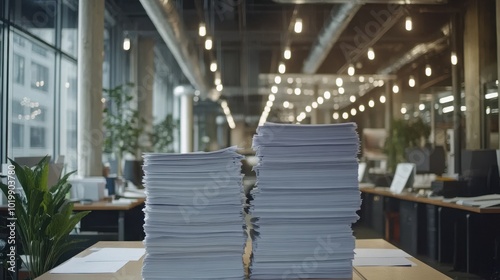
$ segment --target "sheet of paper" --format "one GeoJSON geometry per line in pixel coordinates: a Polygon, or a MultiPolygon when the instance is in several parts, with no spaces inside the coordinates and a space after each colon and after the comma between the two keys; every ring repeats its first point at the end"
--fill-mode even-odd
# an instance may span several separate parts
{"type": "Polygon", "coordinates": [[[410,257],[412,256],[402,250],[398,249],[383,249],[361,248],[356,248],[354,251],[355,254],[355,258],[377,258],[398,257],[410,257]]]}
{"type": "Polygon", "coordinates": [[[374,257],[367,257],[359,258],[355,257],[353,261],[353,266],[357,267],[364,266],[416,266],[416,264],[407,259],[403,257],[386,257],[382,258],[374,257]]]}
{"type": "Polygon", "coordinates": [[[402,192],[404,188],[408,183],[411,177],[411,176],[415,171],[415,164],[411,163],[399,163],[397,166],[393,181],[392,182],[390,187],[390,191],[396,193],[402,193],[402,192]]]}
{"type": "Polygon", "coordinates": [[[63,273],[74,274],[78,273],[81,274],[104,273],[115,273],[125,265],[128,261],[118,261],[96,262],[91,262],[85,261],[85,258],[73,258],[51,270],[50,273],[60,274],[63,273]]]}
{"type": "Polygon", "coordinates": [[[88,262],[104,262],[125,261],[138,261],[145,253],[145,248],[101,248],[101,249],[86,256],[81,258],[88,262]]]}

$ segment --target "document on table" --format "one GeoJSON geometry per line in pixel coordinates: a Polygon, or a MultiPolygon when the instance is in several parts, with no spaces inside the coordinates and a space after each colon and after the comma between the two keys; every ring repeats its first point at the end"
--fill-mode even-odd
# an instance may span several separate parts
{"type": "Polygon", "coordinates": [[[86,256],[79,258],[73,258],[51,270],[51,273],[83,273],[87,274],[98,273],[115,273],[129,261],[138,261],[145,253],[145,248],[96,248],[98,250],[86,256]]]}
{"type": "Polygon", "coordinates": [[[460,198],[456,200],[456,204],[468,206],[473,206],[481,208],[485,208],[500,205],[500,194],[488,194],[490,195],[486,195],[474,197],[460,198]]]}
{"type": "Polygon", "coordinates": [[[128,261],[108,261],[104,262],[90,261],[86,261],[85,258],[73,258],[51,270],[50,273],[59,274],[82,274],[105,273],[114,273],[124,266],[128,261]]]}
{"type": "Polygon", "coordinates": [[[399,249],[383,249],[361,248],[354,249],[355,255],[353,262],[353,266],[415,266],[417,265],[406,258],[412,256],[403,251],[399,249]]]}
{"type": "Polygon", "coordinates": [[[125,261],[138,261],[145,253],[145,248],[103,248],[86,256],[81,258],[88,262],[104,262],[125,261]]]}

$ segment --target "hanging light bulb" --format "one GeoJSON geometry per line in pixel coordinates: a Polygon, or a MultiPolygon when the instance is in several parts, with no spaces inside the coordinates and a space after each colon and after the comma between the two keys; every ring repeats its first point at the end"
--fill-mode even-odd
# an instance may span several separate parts
{"type": "Polygon", "coordinates": [[[375,103],[373,100],[369,100],[368,105],[370,107],[374,107],[375,103]]]}
{"type": "Polygon", "coordinates": [[[296,94],[297,96],[301,94],[301,89],[297,87],[297,88],[294,89],[295,96],[296,94]]]}
{"type": "Polygon", "coordinates": [[[409,15],[407,18],[406,16],[405,24],[405,28],[407,31],[411,31],[412,29],[412,19],[409,15]]]}
{"type": "Polygon", "coordinates": [[[271,88],[271,92],[273,93],[277,93],[278,91],[278,87],[275,85],[274,84],[271,88]]]}
{"type": "Polygon", "coordinates": [[[339,117],[339,113],[338,112],[334,112],[332,116],[334,120],[337,120],[339,117]]]}
{"type": "Polygon", "coordinates": [[[399,91],[399,87],[396,83],[395,85],[393,85],[392,89],[393,93],[398,93],[399,91]]]}
{"type": "Polygon", "coordinates": [[[458,60],[457,56],[455,52],[452,52],[451,55],[451,61],[452,65],[457,65],[458,61],[458,60]]]}
{"type": "Polygon", "coordinates": [[[280,84],[281,82],[281,77],[279,76],[275,76],[275,79],[274,80],[276,84],[280,84]]]}
{"type": "Polygon", "coordinates": [[[353,76],[355,73],[355,69],[353,64],[350,64],[348,68],[348,72],[347,70],[349,76],[353,76]]]}
{"type": "Polygon", "coordinates": [[[416,83],[414,77],[411,75],[409,76],[409,80],[408,82],[410,87],[414,88],[416,83]]]}
{"type": "Polygon", "coordinates": [[[208,37],[207,35],[205,42],[205,49],[207,50],[211,50],[213,45],[213,43],[211,37],[208,37]]]}
{"type": "Polygon", "coordinates": [[[312,105],[312,108],[316,109],[318,107],[318,103],[316,102],[312,102],[311,107],[312,105]]]}
{"type": "Polygon", "coordinates": [[[286,70],[286,68],[285,64],[281,62],[279,65],[278,70],[279,73],[284,74],[286,70]]]}
{"type": "Polygon", "coordinates": [[[362,112],[365,110],[365,106],[361,104],[360,106],[359,104],[359,111],[362,112]]]}
{"type": "Polygon", "coordinates": [[[214,61],[212,61],[210,65],[210,71],[213,72],[217,71],[217,63],[214,61]]]}
{"type": "Polygon", "coordinates": [[[351,103],[354,103],[356,101],[356,97],[353,95],[351,95],[349,99],[351,103]]]}
{"type": "Polygon", "coordinates": [[[374,60],[375,56],[375,54],[373,48],[370,47],[368,50],[367,55],[369,60],[374,60]]]}
{"type": "Polygon", "coordinates": [[[221,90],[222,92],[223,86],[222,84],[218,84],[216,87],[216,90],[220,92],[221,90]]]}
{"type": "Polygon", "coordinates": [[[355,108],[352,108],[351,111],[350,110],[352,116],[355,116],[357,112],[355,108]]]}
{"type": "Polygon", "coordinates": [[[343,79],[340,77],[339,76],[336,80],[336,84],[338,87],[342,87],[343,83],[343,79]]]}
{"type": "Polygon", "coordinates": [[[428,63],[425,68],[425,75],[429,77],[430,76],[432,75],[432,69],[430,65],[428,63]]]}
{"type": "Polygon", "coordinates": [[[288,108],[290,104],[288,101],[284,101],[283,103],[283,107],[286,108],[288,108]]]}
{"type": "Polygon", "coordinates": [[[383,94],[382,97],[381,95],[379,100],[381,103],[385,103],[386,102],[386,98],[383,94]]]}
{"type": "Polygon", "coordinates": [[[301,18],[297,18],[294,25],[294,29],[295,33],[301,33],[302,31],[302,20],[301,18]]]}
{"type": "Polygon", "coordinates": [[[323,97],[319,96],[317,99],[317,103],[321,105],[322,103],[323,105],[324,101],[323,97]]]}
{"type": "Polygon", "coordinates": [[[342,115],[343,119],[348,119],[349,115],[347,112],[344,112],[342,115]]]}
{"type": "Polygon", "coordinates": [[[309,105],[305,107],[306,112],[311,112],[312,109],[311,106],[309,106],[309,105]]]}
{"type": "Polygon", "coordinates": [[[283,54],[284,58],[288,60],[289,59],[291,58],[291,52],[290,47],[286,47],[283,54]]]}
{"type": "Polygon", "coordinates": [[[126,51],[130,50],[131,44],[130,38],[126,35],[123,41],[123,49],[126,51]]]}
{"type": "Polygon", "coordinates": [[[328,100],[329,99],[331,98],[331,93],[329,91],[325,91],[324,94],[324,98],[328,100]]]}
{"type": "Polygon", "coordinates": [[[342,95],[343,94],[345,93],[345,89],[343,87],[339,87],[338,89],[338,93],[342,95]]]}
{"type": "Polygon", "coordinates": [[[206,27],[205,23],[200,23],[199,26],[199,35],[200,37],[204,37],[206,34],[206,27]]]}

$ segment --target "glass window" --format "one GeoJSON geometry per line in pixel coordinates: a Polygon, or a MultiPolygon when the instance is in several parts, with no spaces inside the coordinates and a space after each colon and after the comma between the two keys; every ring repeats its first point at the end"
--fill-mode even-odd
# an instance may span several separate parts
{"type": "Polygon", "coordinates": [[[18,0],[14,1],[11,1],[12,5],[13,17],[14,22],[35,36],[36,36],[50,44],[55,45],[55,30],[56,24],[57,4],[57,0],[46,0],[42,1],[38,0],[18,0]]]}
{"type": "Polygon", "coordinates": [[[77,67],[76,63],[64,57],[61,61],[61,87],[60,104],[61,108],[60,129],[61,132],[60,137],[60,154],[65,155],[66,171],[72,171],[77,169],[77,91],[77,67]]]}
{"type": "Polygon", "coordinates": [[[22,84],[24,84],[25,70],[25,62],[24,57],[21,56],[17,54],[14,54],[13,59],[13,65],[14,69],[13,74],[14,78],[13,78],[15,83],[22,84]]]}
{"type": "Polygon", "coordinates": [[[30,36],[15,30],[11,33],[11,47],[9,53],[12,63],[9,63],[9,70],[14,74],[9,76],[9,95],[10,111],[8,115],[7,126],[8,135],[13,135],[9,139],[7,148],[8,156],[12,158],[20,156],[33,156],[54,155],[54,137],[55,93],[56,89],[54,85],[56,53],[50,48],[45,47],[30,36]],[[25,68],[24,75],[24,83],[15,82],[17,68],[15,61],[19,62],[20,58],[15,58],[15,54],[23,58],[25,68]]]}
{"type": "Polygon", "coordinates": [[[48,90],[49,76],[48,78],[49,73],[48,68],[35,62],[31,62],[31,86],[32,88],[44,91],[48,91],[48,90]]]}
{"type": "Polygon", "coordinates": [[[24,125],[15,123],[12,126],[12,146],[15,148],[20,148],[24,146],[24,125]]]}
{"type": "Polygon", "coordinates": [[[104,49],[103,70],[103,88],[107,89],[111,88],[111,29],[106,27],[104,31],[104,49]]]}
{"type": "Polygon", "coordinates": [[[45,148],[46,146],[46,132],[44,127],[31,127],[30,130],[30,147],[33,148],[45,148]]]}
{"type": "Polygon", "coordinates": [[[77,54],[78,34],[78,0],[64,0],[62,3],[62,22],[61,45],[61,49],[76,58],[77,54]]]}

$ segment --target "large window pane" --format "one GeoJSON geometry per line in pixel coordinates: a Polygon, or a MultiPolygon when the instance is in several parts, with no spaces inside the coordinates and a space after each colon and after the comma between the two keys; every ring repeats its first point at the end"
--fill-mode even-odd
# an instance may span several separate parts
{"type": "Polygon", "coordinates": [[[8,153],[9,157],[28,156],[35,156],[52,155],[54,149],[53,145],[54,133],[54,98],[56,89],[54,85],[55,75],[54,67],[55,63],[55,55],[54,51],[36,42],[35,40],[16,31],[11,33],[11,42],[10,55],[13,63],[10,63],[10,71],[14,74],[9,76],[11,80],[9,84],[11,110],[9,114],[10,117],[8,121],[9,127],[9,140],[8,153]],[[16,73],[21,64],[30,67],[29,71],[24,71],[24,77],[21,79],[16,73]],[[23,78],[25,82],[20,82],[23,78]]]}
{"type": "Polygon", "coordinates": [[[51,44],[55,45],[55,28],[56,24],[57,2],[56,0],[16,0],[10,2],[13,6],[13,18],[16,23],[32,34],[51,44]]]}
{"type": "Polygon", "coordinates": [[[63,0],[62,3],[62,24],[61,45],[61,49],[76,58],[77,54],[78,34],[78,0],[63,0]]]}
{"type": "Polygon", "coordinates": [[[61,62],[61,93],[60,97],[61,103],[60,111],[61,115],[60,122],[60,154],[65,156],[65,160],[67,171],[72,171],[77,169],[77,65],[73,61],[63,58],[61,62]]]}
{"type": "Polygon", "coordinates": [[[13,68],[14,66],[13,76],[14,82],[20,84],[24,84],[25,78],[24,80],[25,74],[25,61],[23,56],[16,54],[14,54],[13,59],[13,68]]]}

